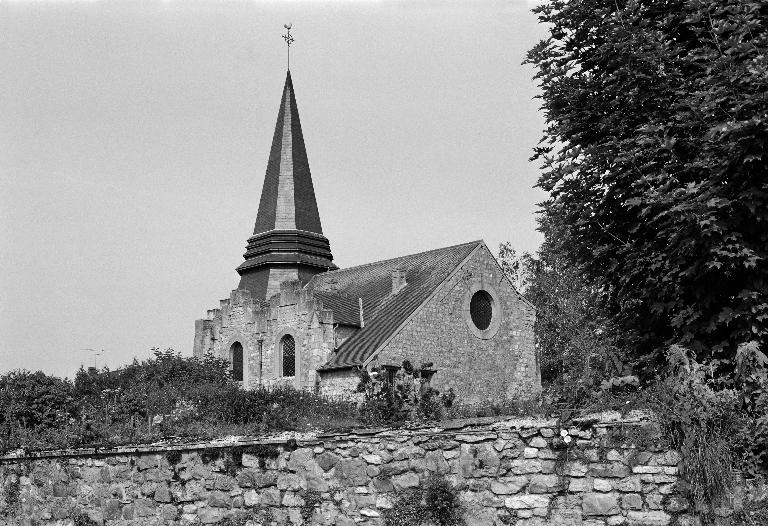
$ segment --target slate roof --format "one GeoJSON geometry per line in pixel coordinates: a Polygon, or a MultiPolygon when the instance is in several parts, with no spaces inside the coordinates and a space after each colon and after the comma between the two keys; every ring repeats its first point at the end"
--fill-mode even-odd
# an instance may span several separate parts
{"type": "Polygon", "coordinates": [[[298,109],[290,72],[288,70],[286,78],[271,148],[254,231],[254,235],[273,230],[297,229],[322,234],[322,229],[300,121],[298,109]]]}
{"type": "Polygon", "coordinates": [[[308,288],[317,289],[315,293],[321,300],[325,307],[334,310],[334,322],[359,326],[359,298],[362,298],[364,325],[339,347],[331,358],[320,370],[344,368],[360,365],[399,328],[402,323],[436,290],[468,255],[479,246],[483,245],[483,241],[475,241],[462,244],[316,275],[308,284],[308,288]],[[392,271],[399,267],[405,271],[407,285],[396,294],[392,294],[392,271]]]}

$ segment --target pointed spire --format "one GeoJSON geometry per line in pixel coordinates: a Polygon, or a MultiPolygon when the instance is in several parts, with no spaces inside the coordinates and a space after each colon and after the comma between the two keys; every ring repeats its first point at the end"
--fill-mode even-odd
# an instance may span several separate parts
{"type": "Polygon", "coordinates": [[[275,130],[257,217],[253,235],[273,229],[297,229],[323,234],[310,171],[290,71],[286,78],[275,130]]]}
{"type": "Polygon", "coordinates": [[[313,275],[335,267],[328,241],[323,235],[291,77],[289,70],[286,78],[279,110],[253,235],[248,241],[244,262],[236,269],[241,276],[239,288],[249,289],[256,298],[267,299],[274,293],[279,292],[279,282],[291,279],[307,280],[313,275]]]}

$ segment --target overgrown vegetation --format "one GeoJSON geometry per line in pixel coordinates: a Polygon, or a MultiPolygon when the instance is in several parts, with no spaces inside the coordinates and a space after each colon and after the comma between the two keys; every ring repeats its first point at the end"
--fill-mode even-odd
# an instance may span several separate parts
{"type": "Polygon", "coordinates": [[[425,363],[416,369],[409,360],[404,360],[400,368],[394,369],[376,369],[372,371],[361,370],[357,391],[364,394],[363,402],[360,408],[360,417],[365,424],[390,424],[398,422],[420,420],[440,420],[446,418],[456,396],[452,389],[443,394],[429,385],[432,363],[425,363]]]}
{"type": "Polygon", "coordinates": [[[536,67],[546,127],[535,157],[544,162],[538,186],[549,193],[541,208],[542,226],[554,251],[579,273],[611,321],[620,327],[638,364],[651,374],[654,366],[662,364],[665,347],[677,343],[693,350],[702,362],[719,369],[732,369],[738,345],[751,341],[768,344],[768,184],[766,156],[768,139],[768,3],[759,0],[552,0],[534,9],[549,35],[529,52],[527,62],[536,67]]]}
{"type": "Polygon", "coordinates": [[[464,525],[462,509],[456,489],[443,477],[433,474],[419,487],[401,494],[392,508],[384,512],[384,526],[407,526],[430,523],[440,526],[460,526],[464,525]]]}
{"type": "Polygon", "coordinates": [[[605,409],[651,408],[661,415],[665,438],[682,452],[686,491],[693,505],[706,510],[729,490],[732,470],[742,470],[749,478],[768,475],[768,403],[765,354],[768,335],[768,133],[768,4],[758,0],[552,0],[534,8],[549,35],[528,53],[526,62],[536,67],[547,128],[533,158],[544,163],[538,186],[548,193],[538,216],[544,243],[536,254],[517,254],[509,244],[501,246],[501,263],[515,285],[537,308],[536,337],[545,392],[542,408],[563,415],[605,409]]]}
{"type": "Polygon", "coordinates": [[[207,438],[287,430],[336,429],[360,424],[355,404],[331,400],[311,393],[288,388],[244,390],[231,380],[227,362],[214,358],[184,358],[173,352],[155,350],[154,358],[115,370],[88,371],[81,369],[72,381],[49,376],[41,372],[13,371],[0,377],[0,452],[18,448],[33,449],[112,445],[151,441],[169,437],[207,438]]]}

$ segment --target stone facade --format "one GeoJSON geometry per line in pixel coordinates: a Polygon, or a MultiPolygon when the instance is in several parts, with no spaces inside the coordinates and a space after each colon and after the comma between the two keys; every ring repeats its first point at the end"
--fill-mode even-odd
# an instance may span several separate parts
{"type": "Polygon", "coordinates": [[[508,282],[489,250],[483,245],[445,282],[437,292],[374,358],[381,364],[400,365],[406,358],[417,364],[429,361],[437,371],[431,381],[431,386],[441,391],[452,388],[463,401],[475,402],[503,397],[528,399],[540,394],[540,373],[536,359],[533,326],[535,319],[535,310],[508,282]],[[484,334],[477,330],[470,318],[467,306],[469,298],[478,290],[486,290],[492,293],[498,312],[495,317],[497,324],[484,334]]]}
{"type": "MultiPolygon", "coordinates": [[[[680,456],[677,452],[648,446],[638,447],[628,441],[626,430],[639,423],[635,420],[560,428],[554,420],[517,420],[508,418],[450,422],[418,428],[298,437],[288,440],[243,440],[236,442],[129,448],[101,451],[68,451],[23,458],[0,458],[0,525],[71,525],[75,513],[86,513],[95,521],[109,525],[161,525],[214,524],[226,518],[251,518],[250,524],[381,525],[383,514],[407,491],[420,485],[430,474],[443,475],[458,493],[468,526],[512,524],[519,526],[661,526],[700,524],[679,492],[680,456]],[[561,437],[563,431],[572,439],[567,445],[561,437]]],[[[719,524],[727,525],[730,509],[719,508],[719,524]]]]}
{"type": "Polygon", "coordinates": [[[333,312],[327,309],[296,281],[284,281],[279,294],[272,296],[268,302],[254,300],[249,291],[240,289],[232,291],[229,299],[220,301],[220,308],[208,312],[208,319],[197,321],[195,343],[193,354],[200,357],[207,353],[231,361],[231,347],[238,341],[244,348],[243,386],[247,388],[262,385],[268,387],[283,384],[289,384],[297,388],[316,388],[318,381],[316,371],[319,366],[326,362],[336,344],[333,312]],[[280,342],[285,335],[292,336],[296,344],[295,357],[295,369],[297,374],[293,377],[285,377],[280,374],[280,342]]]}

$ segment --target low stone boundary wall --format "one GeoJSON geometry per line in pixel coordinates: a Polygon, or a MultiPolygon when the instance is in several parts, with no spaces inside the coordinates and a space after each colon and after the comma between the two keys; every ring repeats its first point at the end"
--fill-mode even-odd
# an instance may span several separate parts
{"type": "Polygon", "coordinates": [[[383,515],[405,492],[422,484],[429,475],[444,476],[459,494],[467,525],[568,526],[655,526],[699,524],[678,491],[679,453],[654,447],[652,436],[637,419],[596,422],[561,429],[554,420],[489,419],[485,418],[412,428],[368,430],[347,433],[274,439],[245,439],[194,444],[127,447],[105,450],[73,450],[0,458],[0,525],[73,524],[74,517],[86,515],[100,525],[215,524],[231,518],[230,524],[320,524],[345,526],[383,523],[383,515]]]}

